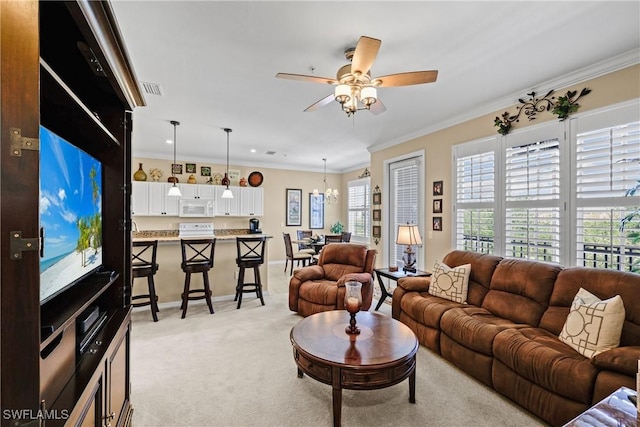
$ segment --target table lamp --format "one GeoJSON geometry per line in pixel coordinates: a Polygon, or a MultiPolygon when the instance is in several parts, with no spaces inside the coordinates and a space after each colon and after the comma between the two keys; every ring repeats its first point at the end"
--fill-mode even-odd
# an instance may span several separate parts
{"type": "Polygon", "coordinates": [[[406,249],[405,249],[403,258],[404,264],[403,271],[416,273],[415,262],[415,253],[412,249],[412,245],[422,245],[422,240],[417,225],[408,223],[405,225],[399,225],[398,230],[396,244],[403,245],[407,245],[406,249]]]}

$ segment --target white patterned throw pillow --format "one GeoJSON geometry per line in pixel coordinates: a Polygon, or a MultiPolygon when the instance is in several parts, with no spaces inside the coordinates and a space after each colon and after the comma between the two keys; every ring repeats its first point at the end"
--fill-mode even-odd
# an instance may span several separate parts
{"type": "Polygon", "coordinates": [[[471,265],[467,264],[452,268],[442,262],[436,261],[434,267],[431,278],[431,283],[428,291],[429,294],[460,303],[466,303],[471,265]]]}
{"type": "Polygon", "coordinates": [[[581,287],[573,301],[567,318],[559,337],[561,341],[567,344],[586,357],[592,358],[603,351],[618,347],[625,318],[625,311],[622,299],[619,295],[606,300],[602,300],[581,287]]]}

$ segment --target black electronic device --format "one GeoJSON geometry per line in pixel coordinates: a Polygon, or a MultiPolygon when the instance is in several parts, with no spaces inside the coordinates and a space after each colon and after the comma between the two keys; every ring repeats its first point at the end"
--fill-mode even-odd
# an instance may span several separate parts
{"type": "Polygon", "coordinates": [[[249,229],[249,233],[252,234],[258,234],[262,233],[261,229],[260,228],[260,223],[259,219],[255,218],[251,218],[249,221],[249,225],[250,225],[249,229]]]}
{"type": "Polygon", "coordinates": [[[100,312],[98,306],[91,306],[78,316],[76,321],[77,323],[77,333],[80,335],[84,335],[93,325],[98,319],[100,312]]]}
{"type": "Polygon", "coordinates": [[[78,334],[79,339],[78,346],[78,353],[80,357],[88,350],[90,345],[92,344],[95,337],[100,331],[106,322],[107,320],[107,312],[100,312],[95,322],[91,326],[84,334],[78,334]]]}

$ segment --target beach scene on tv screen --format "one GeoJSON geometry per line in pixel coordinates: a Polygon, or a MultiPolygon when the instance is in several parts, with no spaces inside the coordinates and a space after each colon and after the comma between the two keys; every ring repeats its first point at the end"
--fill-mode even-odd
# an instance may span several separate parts
{"type": "Polygon", "coordinates": [[[55,134],[41,127],[40,132],[41,147],[40,172],[40,199],[39,204],[40,226],[44,228],[44,255],[40,262],[40,301],[45,300],[94,270],[102,264],[102,172],[100,162],[55,134]]]}

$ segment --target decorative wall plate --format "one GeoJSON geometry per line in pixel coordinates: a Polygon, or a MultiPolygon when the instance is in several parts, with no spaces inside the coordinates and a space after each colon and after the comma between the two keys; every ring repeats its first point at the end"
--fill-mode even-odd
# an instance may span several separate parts
{"type": "Polygon", "coordinates": [[[263,176],[261,172],[255,171],[251,173],[250,173],[248,177],[248,182],[250,186],[255,187],[259,187],[263,182],[263,176]]]}

